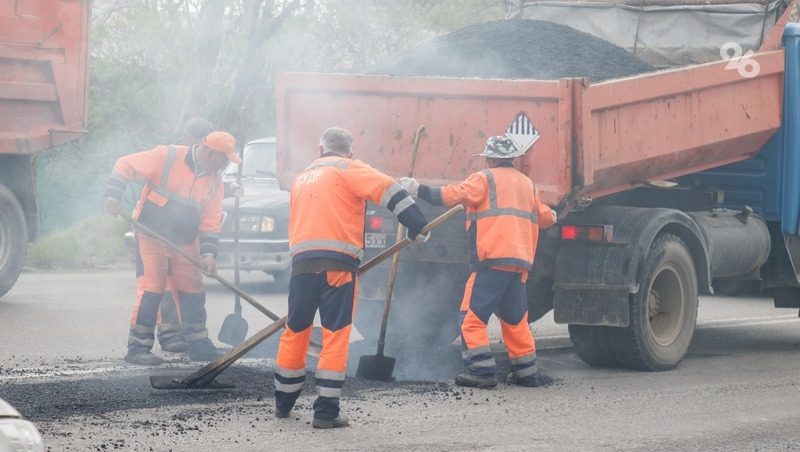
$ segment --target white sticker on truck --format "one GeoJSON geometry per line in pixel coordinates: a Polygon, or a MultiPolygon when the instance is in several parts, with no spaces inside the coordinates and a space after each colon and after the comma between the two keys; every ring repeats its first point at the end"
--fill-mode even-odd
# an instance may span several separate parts
{"type": "Polygon", "coordinates": [[[385,248],[387,245],[387,233],[365,233],[365,248],[385,248]]]}

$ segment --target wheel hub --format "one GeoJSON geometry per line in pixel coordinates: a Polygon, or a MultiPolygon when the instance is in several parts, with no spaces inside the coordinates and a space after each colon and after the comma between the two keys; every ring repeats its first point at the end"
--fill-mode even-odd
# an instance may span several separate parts
{"type": "Polygon", "coordinates": [[[679,335],[683,321],[684,312],[686,303],[683,285],[676,268],[670,265],[662,268],[654,279],[648,296],[648,313],[651,333],[653,338],[658,344],[666,346],[672,343],[679,335]]]}

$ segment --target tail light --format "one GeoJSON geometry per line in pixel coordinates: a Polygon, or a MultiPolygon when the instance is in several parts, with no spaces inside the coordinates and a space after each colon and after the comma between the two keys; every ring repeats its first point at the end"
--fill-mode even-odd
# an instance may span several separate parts
{"type": "Polygon", "coordinates": [[[613,241],[613,225],[593,225],[587,226],[565,225],[561,227],[561,239],[573,241],[579,240],[597,242],[609,242],[613,241]]]}
{"type": "Polygon", "coordinates": [[[372,231],[381,231],[383,226],[384,219],[379,216],[369,216],[368,218],[367,225],[368,229],[372,231]]]}

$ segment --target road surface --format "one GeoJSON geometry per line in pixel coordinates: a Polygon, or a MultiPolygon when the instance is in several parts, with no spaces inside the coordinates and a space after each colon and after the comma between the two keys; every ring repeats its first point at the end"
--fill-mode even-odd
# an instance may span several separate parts
{"type": "MultiPolygon", "coordinates": [[[[658,373],[589,368],[571,350],[566,328],[546,317],[535,325],[540,367],[548,385],[534,389],[500,385],[494,390],[462,389],[451,384],[453,374],[459,370],[457,350],[416,370],[426,378],[387,383],[348,379],[341,407],[351,417],[353,426],[335,431],[311,430],[313,387],[307,387],[290,419],[275,419],[272,414],[272,340],[222,375],[237,386],[231,390],[159,391],[149,387],[148,375],[190,372],[200,367],[175,354],[165,354],[170,363],[159,368],[141,368],[123,363],[134,283],[131,269],[75,273],[25,272],[13,290],[0,301],[0,394],[40,427],[49,450],[259,451],[264,450],[633,450],[800,450],[800,321],[795,310],[776,310],[768,298],[701,297],[698,329],[686,360],[674,371],[658,373]]],[[[285,294],[273,291],[266,275],[246,275],[242,287],[279,315],[285,314],[285,294]]],[[[221,285],[211,281],[208,294],[209,326],[213,338],[232,307],[232,297],[221,285]]],[[[270,323],[263,315],[245,305],[251,333],[270,323]]],[[[375,351],[355,341],[351,359],[375,351]]]]}

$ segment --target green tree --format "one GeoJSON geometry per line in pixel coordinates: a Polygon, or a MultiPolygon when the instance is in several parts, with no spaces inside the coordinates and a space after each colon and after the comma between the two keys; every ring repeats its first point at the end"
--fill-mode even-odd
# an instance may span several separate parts
{"type": "Polygon", "coordinates": [[[176,139],[183,120],[194,115],[204,116],[220,127],[248,139],[274,134],[274,75],[281,71],[355,71],[389,61],[393,55],[436,36],[473,23],[502,18],[506,11],[502,0],[214,0],[94,0],[90,38],[89,136],[82,143],[65,146],[39,156],[39,196],[45,232],[73,224],[102,210],[102,189],[113,162],[121,155],[176,139]]]}

